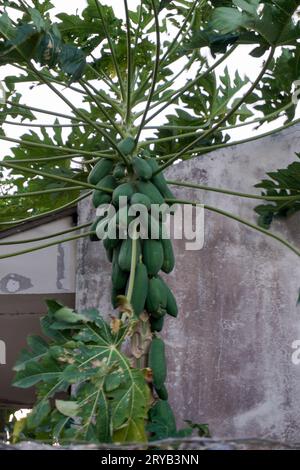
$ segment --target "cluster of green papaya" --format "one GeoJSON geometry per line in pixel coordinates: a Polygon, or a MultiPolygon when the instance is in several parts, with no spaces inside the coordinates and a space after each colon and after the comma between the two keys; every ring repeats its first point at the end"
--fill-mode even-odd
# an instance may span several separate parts
{"type": "MultiPolygon", "coordinates": [[[[108,159],[102,159],[95,165],[88,178],[88,182],[99,187],[93,194],[93,204],[96,209],[104,204],[111,205],[115,208],[114,216],[110,218],[107,214],[97,218],[92,227],[93,234],[90,239],[99,240],[99,232],[106,233],[101,236],[108,258],[112,264],[112,303],[114,308],[118,308],[118,297],[127,295],[131,268],[133,243],[136,243],[136,262],[134,284],[131,299],[131,305],[136,318],[145,310],[149,314],[151,329],[155,334],[162,330],[166,313],[176,318],[178,311],[178,307],[173,293],[159,273],[162,271],[168,274],[174,269],[175,259],[171,239],[163,238],[164,230],[163,216],[154,217],[150,211],[153,204],[158,205],[165,205],[165,199],[174,199],[174,195],[170,191],[162,172],[156,173],[160,169],[156,158],[144,153],[138,156],[132,155],[135,146],[134,139],[128,138],[119,143],[119,147],[123,154],[128,157],[128,165],[108,159]],[[121,236],[128,229],[128,225],[133,217],[127,216],[130,206],[140,204],[146,208],[148,237],[139,238],[133,242],[132,238],[121,236]],[[127,206],[120,206],[120,197],[127,197],[127,206]],[[113,233],[111,227],[118,230],[113,233]],[[155,234],[155,238],[151,238],[151,234],[155,234]]],[[[153,372],[153,383],[159,397],[166,400],[168,395],[164,385],[166,374],[166,365],[163,341],[155,335],[150,352],[150,366],[153,372]]]]}

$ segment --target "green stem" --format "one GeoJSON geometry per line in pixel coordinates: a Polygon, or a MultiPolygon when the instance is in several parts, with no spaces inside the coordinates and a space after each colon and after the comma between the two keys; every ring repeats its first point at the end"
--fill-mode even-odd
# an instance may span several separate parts
{"type": "MultiPolygon", "coordinates": [[[[67,88],[66,87],[71,90],[82,95],[84,94],[82,89],[76,87],[73,85],[67,85],[66,83],[59,80],[51,75],[46,74],[41,71],[40,70],[41,75],[43,75],[46,80],[51,80],[52,82],[57,84],[63,87],[63,88],[67,88]]],[[[27,73],[27,74],[31,73],[31,72],[28,68],[15,63],[13,66],[27,73]]],[[[33,78],[31,81],[33,82],[38,81],[33,78]]]]}
{"type": "Polygon", "coordinates": [[[131,302],[134,286],[137,260],[137,237],[136,239],[137,233],[136,226],[135,226],[133,231],[132,246],[131,265],[129,281],[127,294],[127,298],[129,303],[131,302]]]}
{"type": "Polygon", "coordinates": [[[159,69],[160,57],[160,29],[158,15],[156,8],[155,0],[151,0],[152,7],[154,12],[155,25],[156,39],[156,52],[154,65],[153,70],[151,87],[149,93],[145,109],[139,128],[136,138],[136,143],[138,143],[140,136],[146,122],[148,112],[151,104],[157,81],[159,69]]]}
{"type": "Polygon", "coordinates": [[[264,234],[278,241],[287,247],[296,254],[300,257],[300,251],[286,240],[278,235],[275,234],[252,223],[245,219],[239,217],[233,214],[211,206],[204,204],[203,205],[197,201],[193,201],[178,199],[166,199],[166,202],[172,204],[187,204],[195,206],[200,204],[207,210],[214,212],[236,221],[251,228],[264,234]]]}
{"type": "MultiPolygon", "coordinates": [[[[166,89],[171,88],[175,83],[177,79],[181,76],[183,72],[188,71],[195,60],[195,54],[192,54],[192,55],[188,62],[186,62],[178,72],[173,77],[170,81],[167,81],[167,83],[154,93],[154,97],[156,97],[158,93],[159,94],[166,89]]],[[[149,108],[152,109],[156,106],[156,104],[152,107],[149,108]]],[[[145,128],[147,127],[146,125],[145,128]]]]}
{"type": "Polygon", "coordinates": [[[243,96],[222,119],[219,120],[212,128],[205,132],[199,137],[198,137],[176,154],[176,155],[163,165],[160,168],[156,173],[158,173],[162,171],[169,166],[186,153],[186,151],[192,148],[201,140],[205,139],[219,129],[220,126],[230,119],[230,118],[240,107],[244,102],[247,97],[253,92],[261,80],[265,73],[270,63],[273,58],[275,51],[275,47],[272,47],[269,55],[261,71],[256,79],[248,90],[243,96]]]}
{"type": "Polygon", "coordinates": [[[6,259],[34,252],[43,249],[51,247],[60,244],[80,239],[94,234],[93,230],[90,232],[85,232],[84,234],[80,234],[72,237],[70,237],[53,242],[42,245],[28,249],[17,252],[11,253],[4,255],[0,255],[0,259],[6,259]]]}
{"type": "MultiPolygon", "coordinates": [[[[58,181],[67,182],[65,183],[75,184],[73,179],[45,172],[37,169],[33,169],[24,167],[5,161],[0,161],[0,167],[3,166],[6,168],[10,168],[15,169],[21,171],[23,175],[28,173],[41,176],[58,181]]],[[[90,188],[109,193],[113,193],[113,190],[109,188],[105,188],[94,185],[80,181],[75,183],[84,188],[90,188]]]]}
{"type": "Polygon", "coordinates": [[[0,226],[9,225],[17,226],[19,224],[39,219],[42,217],[54,214],[61,210],[74,206],[79,202],[84,199],[90,196],[92,192],[86,192],[86,193],[75,199],[57,208],[47,211],[43,212],[43,213],[25,218],[12,221],[0,221],[0,226]]]}
{"type": "Polygon", "coordinates": [[[74,113],[80,117],[84,121],[88,123],[97,131],[104,137],[104,139],[108,141],[113,149],[123,158],[123,153],[119,149],[115,141],[111,138],[109,134],[96,124],[86,115],[75,106],[58,90],[53,86],[51,82],[47,81],[32,64],[31,62],[26,60],[28,64],[31,69],[41,80],[43,82],[65,103],[72,109],[74,113]]]}
{"type": "MultiPolygon", "coordinates": [[[[191,58],[178,73],[159,90],[156,91],[153,95],[153,97],[157,96],[160,93],[166,89],[170,89],[178,77],[183,73],[185,69],[188,69],[190,65],[195,61],[193,53],[191,58]]],[[[170,47],[160,61],[160,67],[162,67],[165,60],[175,45],[175,43],[179,37],[183,30],[189,18],[195,7],[198,0],[195,0],[194,4],[191,8],[181,28],[176,37],[173,41],[170,47]]],[[[144,89],[151,80],[151,74],[146,77],[146,78],[139,88],[144,89]]],[[[160,102],[150,106],[149,110],[151,110],[161,103],[160,102]]],[[[136,118],[143,114],[142,112],[136,114],[136,118]]],[[[181,43],[178,41],[176,48],[177,49],[181,43]]],[[[136,104],[143,102],[143,100],[139,100],[136,104]]]]}
{"type": "MultiPolygon", "coordinates": [[[[26,62],[31,71],[39,78],[41,82],[47,85],[49,89],[57,95],[76,115],[80,117],[83,121],[88,123],[106,139],[117,152],[121,156],[123,155],[115,142],[102,128],[97,125],[84,113],[75,106],[58,90],[57,90],[49,80],[45,78],[41,72],[37,70],[30,60],[29,61],[24,53],[17,47],[16,49],[19,54],[26,62]]],[[[8,39],[9,39],[6,34],[3,35],[8,39]]]]}
{"type": "Polygon", "coordinates": [[[94,0],[100,17],[102,22],[104,31],[108,42],[112,57],[114,65],[118,79],[121,92],[122,99],[125,101],[125,90],[123,81],[115,51],[114,45],[109,32],[106,26],[106,22],[103,14],[102,7],[102,6],[98,0],[94,0]]]}
{"type": "MultiPolygon", "coordinates": [[[[53,150],[57,151],[60,150],[69,153],[73,155],[74,155],[74,151],[81,155],[93,156],[94,157],[99,155],[100,157],[103,155],[96,153],[98,152],[87,151],[80,149],[72,149],[68,147],[62,146],[58,146],[29,141],[20,139],[16,139],[9,137],[1,135],[0,136],[0,140],[21,144],[28,147],[32,147],[53,150]]],[[[115,159],[115,157],[111,156],[105,155],[105,158],[115,159]]]]}
{"type": "MultiPolygon", "coordinates": [[[[159,115],[168,107],[177,101],[179,97],[195,85],[202,79],[220,65],[223,61],[227,59],[230,55],[236,48],[236,46],[233,46],[219,59],[211,66],[205,71],[198,75],[192,80],[188,82],[180,89],[174,92],[173,97],[168,99],[168,102],[162,106],[146,120],[145,124],[148,124],[152,120],[159,115]]],[[[155,103],[155,107],[161,104],[161,102],[155,103]]]]}
{"type": "MultiPolygon", "coordinates": [[[[239,123],[239,124],[226,127],[219,128],[219,131],[227,131],[233,129],[235,129],[246,126],[249,126],[258,122],[262,123],[270,119],[275,118],[279,118],[280,113],[294,105],[292,102],[280,109],[270,114],[253,120],[248,122],[239,123]]],[[[176,139],[180,140],[191,136],[195,136],[195,131],[202,128],[198,126],[193,127],[194,130],[190,132],[179,134],[174,135],[167,137],[156,139],[146,141],[141,143],[141,145],[147,145],[165,142],[171,141],[176,139]]],[[[161,126],[162,129],[166,129],[171,128],[172,130],[172,126],[161,126]]],[[[173,128],[180,128],[180,126],[173,126],[173,128]]]]}
{"type": "MultiPolygon", "coordinates": [[[[121,117],[122,115],[122,111],[118,104],[115,100],[99,91],[90,83],[83,79],[80,79],[80,83],[86,92],[95,102],[99,107],[102,112],[102,104],[100,100],[99,102],[99,99],[96,100],[97,97],[101,98],[103,102],[111,106],[111,107],[115,112],[115,113],[120,115],[121,117]],[[86,91],[88,86],[92,89],[96,96],[92,95],[90,91],[86,91]],[[85,87],[82,85],[85,84],[85,87]]],[[[106,116],[109,120],[111,119],[108,114],[108,116],[106,116]]]]}
{"type": "Polygon", "coordinates": [[[194,0],[194,1],[191,7],[188,12],[186,17],[181,27],[176,35],[172,41],[171,45],[168,48],[161,60],[161,65],[166,60],[168,56],[173,50],[175,48],[177,49],[181,44],[180,40],[179,42],[178,40],[184,29],[187,23],[194,11],[199,0],[194,0]]]}
{"type": "Polygon", "coordinates": [[[26,105],[25,104],[15,103],[12,101],[8,100],[7,99],[5,104],[8,104],[13,107],[18,108],[24,109],[28,110],[32,112],[36,112],[42,114],[50,115],[56,117],[60,117],[65,119],[77,121],[82,122],[82,119],[78,118],[78,117],[52,111],[39,108],[26,105]]]}
{"type": "Polygon", "coordinates": [[[70,229],[66,230],[40,237],[29,239],[14,241],[4,242],[0,242],[0,246],[15,245],[23,244],[32,243],[39,241],[41,241],[70,233],[89,227],[93,222],[89,222],[89,223],[84,224],[74,227],[70,229]]]}
{"type": "Polygon", "coordinates": [[[10,194],[0,195],[0,200],[20,198],[38,196],[48,194],[54,194],[52,193],[71,191],[81,190],[83,188],[80,186],[70,186],[72,187],[55,188],[51,189],[47,189],[40,191],[27,192],[10,194]]]}
{"type": "Polygon", "coordinates": [[[128,128],[130,120],[131,110],[131,96],[132,78],[133,80],[132,71],[132,64],[131,41],[131,26],[128,5],[128,1],[124,0],[125,13],[126,21],[126,26],[127,48],[127,85],[126,108],[126,112],[125,123],[128,128]]]}
{"type": "MultiPolygon", "coordinates": [[[[79,158],[82,156],[78,154],[70,154],[68,155],[57,156],[51,157],[31,158],[17,159],[13,159],[13,163],[22,163],[20,164],[29,163],[41,163],[45,162],[46,163],[70,159],[71,161],[75,158],[79,158]]],[[[1,166],[1,162],[0,160],[0,164],[1,166]]],[[[78,163],[80,162],[75,162],[78,163]]]]}
{"type": "MultiPolygon", "coordinates": [[[[141,30],[142,13],[143,7],[143,0],[141,0],[139,7],[139,13],[137,26],[135,34],[134,45],[133,50],[136,52],[138,44],[138,41],[141,30]]],[[[133,80],[134,80],[136,65],[135,56],[133,56],[132,59],[132,74],[133,80]]]]}
{"type": "Polygon", "coordinates": [[[120,134],[122,138],[124,135],[123,131],[120,128],[116,123],[114,119],[110,117],[109,113],[107,111],[100,101],[97,98],[97,97],[90,92],[87,85],[91,86],[82,80],[80,81],[82,86],[85,90],[88,96],[94,101],[101,111],[111,124],[118,134],[120,134]]]}
{"type": "MultiPolygon", "coordinates": [[[[86,127],[90,126],[90,124],[84,123],[73,123],[65,124],[51,123],[53,124],[45,123],[31,123],[17,122],[5,120],[4,121],[0,121],[0,125],[14,125],[20,127],[26,127],[33,128],[31,127],[46,128],[66,128],[81,127],[86,127]]],[[[100,124],[104,128],[112,128],[112,126],[100,124]]]]}
{"type": "MultiPolygon", "coordinates": [[[[297,124],[300,123],[300,118],[299,118],[282,126],[278,128],[273,129],[267,132],[237,141],[228,142],[228,143],[219,144],[203,147],[199,147],[192,150],[187,151],[186,154],[190,154],[197,153],[195,157],[199,157],[203,154],[210,153],[211,151],[223,148],[226,148],[246,143],[252,142],[277,133],[280,132],[297,124]]],[[[158,160],[169,160],[177,154],[169,154],[162,157],[158,157],[158,160]]]]}
{"type": "Polygon", "coordinates": [[[192,183],[188,182],[184,182],[172,180],[167,180],[168,184],[182,187],[186,187],[196,189],[203,190],[220,193],[245,198],[270,201],[291,201],[300,199],[300,192],[299,195],[281,196],[266,196],[250,194],[238,192],[226,189],[219,188],[202,185],[192,183]]]}
{"type": "MultiPolygon", "coordinates": [[[[262,123],[273,118],[279,119],[281,113],[282,113],[294,105],[295,103],[291,102],[279,109],[267,115],[256,118],[251,121],[247,121],[233,125],[219,128],[220,131],[227,130],[237,129],[243,127],[252,125],[256,123],[262,123]]],[[[156,126],[145,126],[145,129],[150,130],[154,129],[155,130],[163,129],[170,130],[190,130],[196,131],[205,127],[207,127],[207,122],[204,126],[195,125],[193,126],[166,125],[156,126]]],[[[182,135],[188,136],[188,134],[180,134],[174,137],[178,138],[184,136],[182,135]]],[[[146,141],[145,144],[150,142],[146,141]]],[[[159,141],[159,139],[156,140],[159,141]]]]}
{"type": "MultiPolygon", "coordinates": [[[[160,94],[167,89],[170,89],[182,73],[186,70],[188,70],[194,61],[194,54],[193,54],[189,61],[186,63],[184,65],[171,80],[168,81],[167,80],[165,84],[161,86],[154,92],[153,97],[154,98],[160,94]]],[[[151,79],[151,75],[149,75],[140,86],[139,89],[139,93],[141,88],[145,89],[151,79]]],[[[160,105],[162,101],[159,100],[158,103],[154,103],[149,107],[149,111],[160,105]]],[[[143,113],[143,111],[142,111],[135,113],[135,118],[136,118],[140,117],[143,113]]],[[[157,126],[145,126],[144,129],[157,129],[157,126]]],[[[144,99],[140,99],[134,104],[139,104],[144,102],[144,99]]]]}
{"type": "MultiPolygon", "coordinates": [[[[54,86],[39,70],[37,70],[30,60],[28,60],[26,56],[19,48],[20,47],[15,47],[16,50],[22,58],[23,58],[34,75],[39,78],[41,82],[47,85],[49,89],[53,92],[78,116],[85,122],[87,122],[107,140],[111,143],[112,147],[120,153],[116,144],[105,131],[101,128],[94,124],[92,120],[75,106],[58,90],[54,86]]],[[[4,33],[4,37],[9,40],[10,38],[4,33]]]]}
{"type": "MultiPolygon", "coordinates": [[[[98,157],[93,159],[81,161],[76,161],[75,158],[82,158],[82,155],[76,154],[71,154],[63,156],[45,157],[22,159],[17,159],[13,158],[13,163],[22,163],[20,164],[27,163],[44,163],[42,162],[48,163],[52,161],[56,161],[69,159],[79,165],[84,165],[90,163],[95,163],[99,161],[99,159],[103,158],[107,159],[111,159],[112,155],[109,153],[101,153],[101,156],[98,155],[98,157]]],[[[76,171],[75,167],[73,170],[76,171]]],[[[0,162],[1,164],[1,159],[0,162]]]]}
{"type": "MultiPolygon", "coordinates": [[[[111,91],[115,93],[117,97],[118,96],[120,95],[119,90],[117,86],[114,83],[109,76],[106,75],[104,71],[101,70],[101,72],[97,71],[91,64],[87,64],[87,66],[90,70],[91,71],[111,89],[111,91]]],[[[94,61],[98,60],[94,58],[92,54],[90,54],[94,61]]]]}

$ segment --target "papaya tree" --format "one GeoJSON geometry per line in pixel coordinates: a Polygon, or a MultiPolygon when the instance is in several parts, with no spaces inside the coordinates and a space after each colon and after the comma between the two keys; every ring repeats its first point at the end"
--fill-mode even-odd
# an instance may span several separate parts
{"type": "Polygon", "coordinates": [[[56,244],[87,237],[93,242],[103,244],[112,267],[112,322],[95,309],[77,312],[53,300],[47,300],[48,314],[42,320],[42,328],[49,341],[36,336],[28,338],[28,349],[22,352],[16,366],[15,385],[22,388],[37,386],[37,400],[32,412],[16,427],[14,439],[29,438],[55,442],[140,442],[167,437],[188,435],[192,429],[177,430],[173,412],[167,400],[165,346],[160,334],[167,314],[177,318],[176,292],[171,291],[160,272],[168,274],[174,269],[175,259],[171,240],[164,236],[166,216],[173,213],[175,204],[197,205],[198,201],[176,199],[170,188],[178,186],[230,194],[239,198],[254,198],[266,203],[256,210],[266,218],[256,225],[235,215],[204,203],[204,208],[230,218],[275,239],[299,255],[300,251],[278,235],[268,230],[265,219],[278,215],[283,207],[298,208],[300,196],[299,171],[296,178],[284,179],[278,173],[273,184],[262,182],[262,195],[237,193],[227,188],[213,188],[185,181],[166,180],[164,171],[179,161],[196,158],[214,150],[259,138],[296,124],[295,82],[299,79],[299,50],[300,27],[297,0],[139,0],[133,8],[128,0],[118,1],[118,12],[101,0],[87,0],[78,15],[67,14],[62,10],[54,15],[51,1],[1,0],[0,5],[0,66],[9,66],[12,74],[5,77],[6,101],[1,106],[1,140],[12,144],[11,155],[2,155],[0,229],[36,219],[91,197],[96,216],[87,223],[59,234],[64,237],[58,241],[35,239],[36,247],[12,250],[0,258],[16,256],[56,244]],[[41,86],[62,102],[60,109],[47,109],[24,102],[20,85],[29,84],[33,92],[41,86]],[[257,60],[257,75],[255,79],[230,74],[225,64],[239,51],[257,60]],[[230,130],[273,122],[273,130],[233,142],[230,130]],[[14,125],[27,130],[18,138],[11,136],[14,125]],[[135,206],[145,209],[138,222],[131,209],[135,206]],[[155,217],[151,211],[153,204],[163,208],[155,217]],[[56,399],[57,392],[69,392],[66,399],[56,399]],[[276,119],[284,117],[284,125],[276,127],[276,119]],[[123,346],[131,340],[130,352],[123,346]]]}

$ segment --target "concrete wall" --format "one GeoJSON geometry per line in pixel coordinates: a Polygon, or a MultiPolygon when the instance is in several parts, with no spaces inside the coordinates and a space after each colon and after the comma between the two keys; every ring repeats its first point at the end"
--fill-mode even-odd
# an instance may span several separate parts
{"type": "MultiPolygon", "coordinates": [[[[11,294],[17,295],[24,294],[31,294],[73,292],[75,291],[75,274],[76,242],[71,242],[66,244],[57,245],[38,251],[7,259],[1,260],[0,265],[0,295],[11,294]]],[[[16,241],[46,236],[46,235],[67,230],[73,225],[72,217],[66,217],[14,235],[3,239],[4,242],[16,241]]],[[[0,246],[0,255],[31,248],[35,246],[48,243],[48,240],[44,241],[18,245],[4,246],[0,246]]],[[[51,239],[49,242],[54,242],[58,239],[65,238],[70,235],[64,235],[51,239]]]]}
{"type": "MultiPolygon", "coordinates": [[[[31,405],[35,400],[34,389],[25,390],[11,386],[14,373],[12,369],[20,352],[26,345],[27,336],[34,334],[41,334],[40,321],[41,316],[45,315],[47,310],[45,299],[54,298],[69,306],[74,308],[75,296],[75,275],[76,253],[76,241],[50,247],[46,249],[11,258],[0,260],[0,347],[0,387],[0,405],[31,405]]],[[[71,216],[62,218],[2,239],[1,242],[7,242],[35,238],[66,230],[73,226],[73,219],[71,216]]],[[[5,254],[23,250],[25,245],[16,245],[0,246],[0,254],[5,254]]],[[[26,248],[43,244],[48,242],[39,242],[26,244],[26,248]]],[[[61,239],[69,235],[57,237],[61,239]]],[[[58,238],[54,238],[50,241],[54,241],[58,238]]]]}
{"type": "MultiPolygon", "coordinates": [[[[178,320],[168,319],[164,334],[169,362],[168,381],[171,401],[174,406],[179,424],[185,419],[208,423],[215,437],[257,437],[296,441],[300,441],[300,366],[292,363],[292,342],[300,338],[300,316],[296,304],[300,283],[300,266],[298,257],[274,240],[217,214],[205,212],[205,246],[198,252],[184,250],[184,241],[175,241],[177,268],[168,278],[180,304],[180,314],[178,320]]],[[[283,167],[296,159],[295,152],[299,151],[300,126],[262,140],[218,151],[188,162],[180,163],[168,171],[168,178],[186,180],[247,192],[260,193],[253,187],[268,171],[283,167]]],[[[110,269],[101,244],[81,241],[79,245],[77,275],[77,308],[99,307],[104,314],[112,312],[109,301],[110,269]]],[[[253,209],[258,202],[209,192],[180,189],[175,192],[186,198],[193,198],[255,221],[253,209]]],[[[272,228],[300,247],[300,217],[297,213],[287,221],[275,223],[272,228]]],[[[79,211],[79,223],[83,223],[95,214],[88,202],[83,202],[79,211]]]]}

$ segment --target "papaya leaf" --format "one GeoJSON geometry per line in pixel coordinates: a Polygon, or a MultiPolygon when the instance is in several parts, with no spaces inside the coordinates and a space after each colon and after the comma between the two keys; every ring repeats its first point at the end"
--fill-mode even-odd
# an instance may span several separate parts
{"type": "Polygon", "coordinates": [[[58,411],[65,416],[69,417],[73,417],[77,415],[79,408],[78,404],[76,401],[56,400],[55,401],[55,405],[58,411]]]}
{"type": "MultiPolygon", "coordinates": [[[[295,161],[286,168],[277,170],[277,171],[268,173],[269,179],[265,179],[254,186],[264,190],[263,195],[266,195],[270,197],[285,196],[298,196],[300,189],[300,161],[295,161]]],[[[286,217],[300,210],[300,194],[299,199],[295,199],[290,201],[285,200],[281,201],[268,202],[267,204],[262,204],[256,207],[255,212],[259,215],[258,224],[264,228],[269,228],[274,218],[281,217],[286,217]]],[[[300,153],[296,155],[300,158],[300,153]]]]}
{"type": "Polygon", "coordinates": [[[211,23],[211,28],[218,30],[222,34],[228,34],[238,30],[242,28],[249,28],[252,24],[252,17],[234,8],[224,7],[220,7],[215,10],[212,16],[211,23]]]}
{"type": "Polygon", "coordinates": [[[38,361],[47,354],[48,350],[48,345],[45,340],[40,337],[36,336],[29,336],[27,340],[30,350],[26,349],[22,350],[19,358],[14,366],[14,370],[17,371],[24,370],[29,363],[38,361]]]}
{"type": "MultiPolygon", "coordinates": [[[[57,317],[62,317],[67,329],[63,331],[66,337],[61,337],[58,342],[41,343],[37,338],[30,338],[29,343],[36,354],[34,358],[23,354],[16,367],[17,371],[14,385],[25,388],[36,385],[39,399],[22,430],[22,437],[28,432],[32,435],[42,433],[48,439],[58,438],[68,442],[76,441],[99,442],[146,442],[145,423],[147,418],[150,400],[149,387],[145,380],[143,370],[132,368],[128,359],[120,350],[121,340],[118,334],[111,332],[110,327],[96,310],[92,309],[79,314],[53,300],[48,300],[48,331],[52,330],[57,317]],[[77,384],[73,395],[65,399],[56,398],[49,411],[48,398],[60,390],[65,390],[73,384],[77,384]],[[47,415],[48,424],[50,419],[52,428],[42,419],[47,415]],[[69,419],[76,416],[76,423],[69,419]],[[74,325],[74,320],[80,318],[79,322],[74,325]]],[[[125,334],[131,331],[132,326],[130,322],[125,327],[125,334]]]]}
{"type": "Polygon", "coordinates": [[[48,356],[42,358],[42,361],[36,362],[31,362],[27,363],[25,369],[17,372],[13,385],[17,387],[24,388],[28,388],[36,384],[41,381],[47,382],[49,381],[58,380],[61,376],[61,367],[51,358],[47,355],[48,356]]]}
{"type": "Polygon", "coordinates": [[[295,23],[292,17],[298,6],[298,1],[292,0],[271,2],[256,0],[232,0],[233,7],[220,7],[215,9],[212,14],[211,23],[212,28],[218,30],[221,34],[226,34],[239,31],[244,29],[256,31],[260,36],[270,44],[275,45],[296,45],[299,38],[299,23],[295,23]],[[263,7],[259,8],[261,3],[263,3],[263,7]]]}
{"type": "Polygon", "coordinates": [[[165,8],[169,6],[173,3],[173,0],[160,0],[159,7],[159,11],[161,11],[165,8]]]}
{"type": "Polygon", "coordinates": [[[51,407],[49,401],[50,400],[43,400],[38,404],[30,414],[28,417],[27,424],[29,429],[32,429],[38,427],[43,420],[49,415],[51,411],[51,407]]]}
{"type": "Polygon", "coordinates": [[[71,75],[70,84],[74,82],[79,80],[83,74],[86,66],[86,59],[84,54],[81,50],[76,47],[72,45],[63,45],[60,52],[58,59],[60,65],[63,71],[69,75],[71,75]]]}
{"type": "Polygon", "coordinates": [[[61,308],[55,312],[54,317],[58,320],[64,322],[68,324],[75,324],[79,322],[86,321],[87,321],[87,318],[83,315],[79,314],[75,312],[71,309],[67,307],[63,307],[61,308]]]}
{"type": "Polygon", "coordinates": [[[46,25],[44,20],[40,12],[35,8],[28,8],[31,18],[38,32],[42,31],[41,30],[46,28],[46,25]]]}

